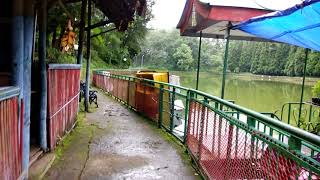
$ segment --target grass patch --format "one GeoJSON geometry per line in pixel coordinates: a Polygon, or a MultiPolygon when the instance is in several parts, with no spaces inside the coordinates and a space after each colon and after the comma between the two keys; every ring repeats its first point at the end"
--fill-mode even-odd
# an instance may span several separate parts
{"type": "Polygon", "coordinates": [[[79,111],[79,112],[76,118],[76,123],[74,129],[61,140],[55,150],[55,152],[57,160],[60,160],[64,153],[68,148],[73,141],[74,141],[76,137],[80,132],[81,129],[85,129],[86,125],[85,124],[85,117],[86,115],[84,111],[79,111]]]}
{"type": "MultiPolygon", "coordinates": [[[[97,69],[112,69],[116,67],[111,65],[110,65],[104,61],[100,59],[95,59],[97,60],[92,60],[90,64],[90,76],[92,79],[92,72],[97,69]]],[[[85,77],[86,71],[86,59],[83,59],[83,61],[81,71],[81,79],[83,79],[84,80],[86,76],[85,77]]]]}
{"type": "Polygon", "coordinates": [[[84,139],[80,138],[83,136],[85,136],[89,137],[89,139],[93,137],[93,134],[95,130],[97,127],[93,125],[88,124],[86,121],[86,114],[84,110],[84,106],[83,103],[80,103],[79,105],[79,109],[80,109],[76,118],[76,123],[74,129],[72,129],[70,133],[65,136],[59,143],[55,150],[56,158],[57,161],[56,162],[60,160],[68,149],[71,147],[69,146],[75,143],[78,143],[84,139]]]}

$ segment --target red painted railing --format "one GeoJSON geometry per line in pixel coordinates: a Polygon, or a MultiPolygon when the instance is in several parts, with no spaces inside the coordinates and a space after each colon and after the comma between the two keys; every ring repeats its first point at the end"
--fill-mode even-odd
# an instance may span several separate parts
{"type": "Polygon", "coordinates": [[[50,149],[54,149],[57,142],[62,138],[65,133],[73,127],[78,110],[79,102],[79,95],[80,73],[80,65],[58,65],[50,64],[47,71],[48,77],[48,113],[47,113],[49,137],[49,145],[50,149]]]}
{"type": "Polygon", "coordinates": [[[320,179],[320,140],[318,136],[288,125],[277,120],[221,99],[199,91],[170,84],[132,77],[119,75],[109,75],[104,71],[96,71],[94,74],[93,83],[95,86],[104,90],[117,99],[134,108],[135,111],[158,122],[159,127],[162,127],[182,141],[184,140],[189,153],[205,179],[300,179],[320,179]],[[182,106],[175,103],[174,100],[185,100],[184,118],[174,109],[182,106]],[[178,129],[180,126],[174,127],[175,118],[179,118],[186,121],[183,125],[184,130],[178,129]],[[151,99],[147,99],[147,87],[152,87],[153,94],[150,93],[151,99]],[[158,117],[152,116],[150,112],[160,113],[158,117]],[[158,106],[159,110],[157,111],[151,104],[158,106]],[[183,136],[178,133],[183,131],[183,136]],[[127,90],[127,94],[122,92],[127,90]],[[135,97],[133,102],[131,97],[135,97]],[[137,94],[139,90],[141,94],[137,94]]]}
{"type": "Polygon", "coordinates": [[[22,120],[19,121],[19,113],[23,115],[23,112],[19,110],[19,89],[12,87],[0,88],[0,179],[5,180],[14,180],[18,178],[21,173],[22,163],[22,131],[23,125],[22,120]]]}

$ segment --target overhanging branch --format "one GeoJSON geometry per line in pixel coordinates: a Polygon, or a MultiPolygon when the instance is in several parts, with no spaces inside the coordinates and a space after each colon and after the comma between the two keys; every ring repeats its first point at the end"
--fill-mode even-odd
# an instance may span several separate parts
{"type": "Polygon", "coordinates": [[[97,34],[91,36],[91,38],[93,38],[108,32],[110,32],[117,29],[118,28],[114,28],[107,30],[97,34]]]}
{"type": "Polygon", "coordinates": [[[111,20],[106,20],[102,21],[92,25],[85,28],[86,32],[89,28],[90,30],[98,27],[103,26],[107,24],[110,24],[111,22],[111,20]]]}

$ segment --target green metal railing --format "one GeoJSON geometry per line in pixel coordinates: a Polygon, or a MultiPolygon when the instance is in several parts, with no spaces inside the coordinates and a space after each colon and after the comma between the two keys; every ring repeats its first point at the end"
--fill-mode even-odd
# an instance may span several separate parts
{"type": "Polygon", "coordinates": [[[146,116],[156,122],[159,127],[163,128],[170,133],[186,144],[190,154],[198,165],[204,177],[211,179],[315,179],[320,178],[320,137],[280,121],[271,117],[273,115],[264,115],[211,95],[196,90],[161,82],[138,78],[129,76],[109,74],[102,71],[94,72],[93,84],[109,93],[141,114],[146,116]]]}
{"type": "Polygon", "coordinates": [[[283,105],[281,109],[281,115],[280,117],[282,121],[286,123],[300,128],[307,131],[315,134],[319,134],[320,132],[320,106],[312,104],[313,103],[304,102],[301,104],[301,108],[300,119],[299,117],[300,103],[298,102],[291,102],[283,105]]]}

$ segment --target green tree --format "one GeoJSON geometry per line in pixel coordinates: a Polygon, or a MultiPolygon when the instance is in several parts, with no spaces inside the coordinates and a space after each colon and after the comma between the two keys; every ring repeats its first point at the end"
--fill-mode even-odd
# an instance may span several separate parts
{"type": "Polygon", "coordinates": [[[185,44],[181,44],[180,47],[177,48],[175,54],[174,52],[173,56],[176,62],[177,68],[180,70],[189,70],[193,62],[192,52],[191,48],[187,45],[185,44]]]}

